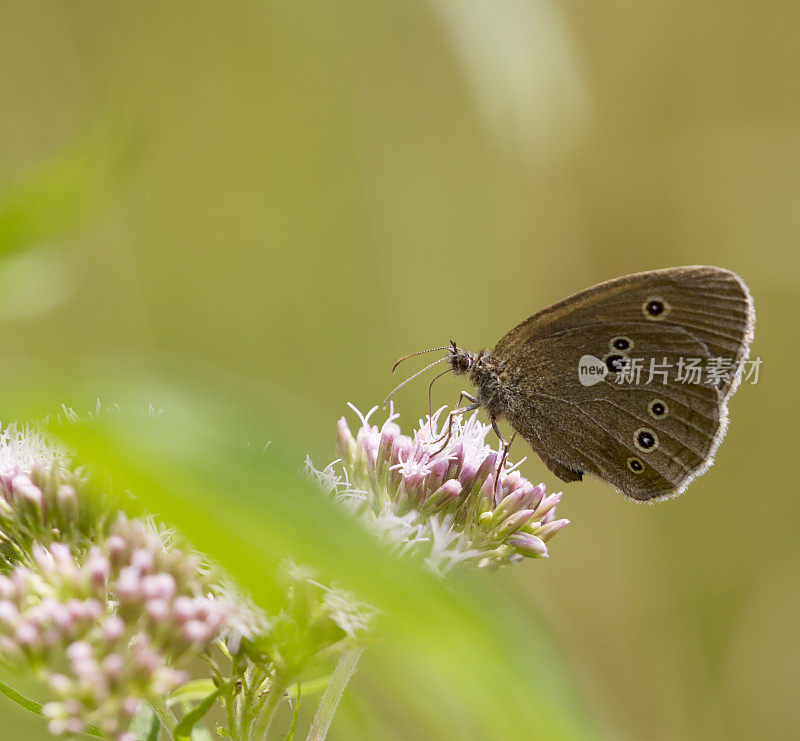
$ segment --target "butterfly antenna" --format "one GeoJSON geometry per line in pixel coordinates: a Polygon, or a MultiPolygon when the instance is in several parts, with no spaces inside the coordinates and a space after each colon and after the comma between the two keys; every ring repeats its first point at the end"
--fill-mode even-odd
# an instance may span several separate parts
{"type": "Polygon", "coordinates": [[[432,417],[433,416],[432,407],[432,388],[436,380],[449,373],[453,372],[454,368],[450,368],[434,377],[429,386],[429,416],[432,417]]]}
{"type": "Polygon", "coordinates": [[[420,375],[439,363],[444,362],[449,360],[449,357],[445,357],[437,360],[418,371],[397,385],[389,394],[383,402],[383,407],[385,407],[388,402],[395,393],[401,388],[420,375]]]}
{"type": "Polygon", "coordinates": [[[427,353],[436,351],[449,349],[449,344],[448,346],[438,347],[416,352],[406,355],[397,360],[392,369],[392,373],[394,373],[399,364],[405,360],[412,357],[427,353]]]}

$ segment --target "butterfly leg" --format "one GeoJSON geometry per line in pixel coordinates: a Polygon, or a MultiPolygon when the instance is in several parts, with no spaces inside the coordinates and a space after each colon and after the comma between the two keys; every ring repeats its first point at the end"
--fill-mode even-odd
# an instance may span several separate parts
{"type": "Polygon", "coordinates": [[[497,418],[493,416],[491,419],[491,425],[493,430],[501,443],[504,445],[507,444],[501,432],[497,423],[497,418]]]}
{"type": "Polygon", "coordinates": [[[508,442],[503,437],[498,425],[495,417],[492,417],[491,421],[492,427],[500,442],[503,448],[503,449],[495,475],[495,497],[497,500],[497,494],[499,485],[500,475],[504,467],[510,448],[517,434],[516,431],[508,442]]]}
{"type": "Polygon", "coordinates": [[[461,391],[458,398],[455,408],[448,414],[448,429],[446,434],[431,442],[439,442],[445,439],[445,446],[451,434],[452,426],[452,418],[455,413],[461,414],[476,409],[479,405],[476,398],[464,391],[461,391]],[[464,409],[460,408],[461,401],[465,398],[473,404],[464,409]]]}
{"type": "Polygon", "coordinates": [[[470,402],[474,404],[477,403],[477,399],[470,394],[462,390],[459,395],[459,397],[454,411],[460,408],[461,401],[464,397],[470,402]]]}
{"type": "Polygon", "coordinates": [[[438,455],[445,448],[449,441],[452,434],[453,419],[456,414],[462,414],[467,413],[476,409],[481,405],[477,402],[476,402],[466,407],[453,410],[448,416],[448,425],[446,434],[436,440],[430,441],[434,444],[443,440],[442,444],[435,452],[430,454],[431,456],[438,455]]]}

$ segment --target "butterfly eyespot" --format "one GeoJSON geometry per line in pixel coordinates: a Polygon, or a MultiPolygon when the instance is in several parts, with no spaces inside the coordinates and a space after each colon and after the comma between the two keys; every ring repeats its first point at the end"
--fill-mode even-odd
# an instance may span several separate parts
{"type": "Polygon", "coordinates": [[[614,338],[610,341],[609,346],[611,350],[622,351],[627,351],[633,348],[633,341],[629,337],[623,336],[619,336],[614,338]]]}
{"type": "Polygon", "coordinates": [[[668,406],[665,401],[658,399],[654,399],[648,406],[648,412],[652,418],[661,419],[668,415],[668,406]]]}
{"type": "Polygon", "coordinates": [[[629,470],[636,474],[641,474],[644,470],[644,464],[639,458],[635,457],[631,457],[627,459],[627,466],[629,470]]]}
{"type": "Polygon", "coordinates": [[[643,452],[651,452],[659,447],[659,441],[654,431],[644,428],[639,428],[634,434],[634,442],[637,448],[643,452]]]}
{"type": "Polygon", "coordinates": [[[660,297],[649,297],[644,303],[642,307],[643,312],[646,318],[653,320],[660,320],[669,312],[670,308],[669,304],[660,297]]]}
{"type": "Polygon", "coordinates": [[[617,373],[623,370],[629,360],[626,357],[620,354],[610,354],[603,359],[610,373],[617,373]]]}

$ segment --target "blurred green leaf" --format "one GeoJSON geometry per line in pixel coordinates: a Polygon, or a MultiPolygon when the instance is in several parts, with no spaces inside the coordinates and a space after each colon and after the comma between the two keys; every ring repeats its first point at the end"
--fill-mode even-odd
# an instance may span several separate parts
{"type": "Polygon", "coordinates": [[[229,689],[232,683],[228,682],[222,684],[213,692],[206,697],[197,705],[183,716],[176,726],[173,732],[173,737],[178,741],[188,741],[191,737],[192,731],[195,726],[212,707],[218,696],[229,689]]]}
{"type": "Polygon", "coordinates": [[[211,679],[199,679],[187,682],[170,694],[167,700],[167,705],[172,705],[178,703],[197,701],[201,700],[216,690],[215,685],[211,679]]]}
{"type": "Polygon", "coordinates": [[[120,131],[111,136],[102,126],[98,126],[15,181],[6,184],[0,193],[0,255],[15,253],[35,244],[67,234],[108,202],[120,172],[123,149],[120,131]]]}
{"type": "Polygon", "coordinates": [[[39,317],[59,307],[75,294],[79,284],[77,272],[63,249],[56,245],[45,244],[35,246],[21,252],[0,257],[0,319],[4,322],[12,322],[39,317]]]}
{"type": "Polygon", "coordinates": [[[33,713],[42,716],[42,705],[39,703],[29,699],[6,684],[0,681],[0,692],[23,708],[33,713]]]}
{"type": "MultiPolygon", "coordinates": [[[[42,709],[43,705],[26,697],[4,682],[0,681],[0,692],[19,706],[39,716],[43,716],[42,709]]],[[[104,737],[103,732],[95,726],[89,725],[86,730],[85,735],[93,737],[104,737]]]]}
{"type": "Polygon", "coordinates": [[[53,431],[95,469],[107,474],[117,487],[135,493],[134,511],[151,512],[177,528],[198,548],[212,556],[268,611],[278,609],[281,593],[272,579],[278,562],[288,556],[313,565],[329,580],[349,589],[381,609],[387,642],[368,651],[367,666],[381,666],[376,698],[391,699],[404,709],[410,725],[438,737],[450,727],[466,738],[509,738],[518,733],[527,716],[550,738],[585,738],[590,727],[558,660],[535,621],[517,615],[518,610],[484,576],[440,580],[418,566],[390,554],[340,507],[298,474],[301,457],[289,452],[292,446],[280,441],[282,425],[273,419],[255,422],[246,408],[231,407],[227,415],[213,417],[203,406],[202,395],[195,398],[185,392],[175,394],[159,417],[103,414],[80,423],[52,424],[53,431]],[[274,433],[272,446],[248,450],[246,442],[265,429],[274,433]],[[222,419],[237,420],[238,424],[225,424],[222,419]]]}
{"type": "Polygon", "coordinates": [[[153,714],[150,727],[147,737],[147,741],[158,741],[160,735],[161,725],[160,720],[154,712],[153,714]]]}

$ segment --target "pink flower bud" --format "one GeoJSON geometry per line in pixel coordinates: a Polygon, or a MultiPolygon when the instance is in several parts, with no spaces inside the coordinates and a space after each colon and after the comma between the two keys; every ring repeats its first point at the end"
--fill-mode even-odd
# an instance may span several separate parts
{"type": "Polygon", "coordinates": [[[429,476],[426,482],[426,491],[430,494],[434,492],[443,484],[449,468],[449,461],[443,456],[435,459],[432,463],[429,476]]]}
{"type": "MultiPolygon", "coordinates": [[[[52,736],[63,736],[67,731],[67,724],[66,719],[60,718],[54,718],[48,722],[48,730],[52,736]]],[[[46,708],[50,705],[54,705],[56,703],[50,703],[44,707],[46,708]]]]}
{"type": "Polygon", "coordinates": [[[41,645],[46,649],[51,649],[62,639],[61,633],[51,626],[42,632],[41,639],[41,645]]]}
{"type": "Polygon", "coordinates": [[[378,448],[376,456],[376,476],[380,481],[384,478],[389,468],[393,463],[393,450],[396,439],[400,436],[400,429],[395,423],[387,422],[383,427],[380,435],[378,448]]]}
{"type": "Polygon", "coordinates": [[[51,617],[53,623],[62,633],[67,634],[73,629],[74,625],[73,617],[69,609],[66,604],[57,603],[52,610],[51,617]]]}
{"type": "Polygon", "coordinates": [[[140,705],[140,701],[137,697],[129,696],[123,699],[121,707],[123,713],[128,717],[133,717],[136,713],[140,705]]]}
{"type": "Polygon", "coordinates": [[[75,735],[82,734],[86,727],[85,721],[78,717],[71,717],[66,720],[65,727],[65,733],[75,735]]]}
{"type": "Polygon", "coordinates": [[[17,601],[19,601],[22,597],[28,593],[30,585],[30,571],[22,566],[16,566],[12,572],[11,576],[17,601]]]}
{"type": "Polygon", "coordinates": [[[32,623],[28,621],[24,621],[16,628],[15,639],[19,645],[26,648],[33,648],[40,638],[40,633],[38,628],[32,623]]]}
{"type": "Polygon", "coordinates": [[[351,433],[347,424],[346,420],[343,416],[337,423],[337,445],[339,454],[348,462],[352,462],[355,454],[356,442],[351,433]]]}
{"type": "Polygon", "coordinates": [[[173,604],[173,614],[179,621],[184,622],[192,619],[196,616],[197,612],[194,601],[190,598],[185,596],[181,596],[176,598],[173,604]]]}
{"type": "Polygon", "coordinates": [[[99,618],[103,610],[102,605],[95,599],[84,600],[81,606],[81,619],[84,621],[89,622],[99,618]]]}
{"type": "Polygon", "coordinates": [[[67,697],[71,691],[72,687],[72,683],[68,677],[62,674],[55,673],[48,676],[48,683],[50,688],[57,697],[67,697]]]}
{"type": "Polygon", "coordinates": [[[0,651],[7,663],[12,663],[16,661],[22,660],[23,656],[20,645],[15,642],[15,639],[8,635],[0,635],[0,651]]]}
{"type": "Polygon", "coordinates": [[[526,494],[524,490],[520,488],[502,499],[495,509],[493,515],[492,519],[495,524],[499,523],[519,509],[526,494]]]}
{"type": "Polygon", "coordinates": [[[567,519],[560,519],[558,520],[554,520],[545,524],[536,531],[536,535],[543,541],[546,542],[567,525],[571,522],[567,519]]]}
{"type": "Polygon", "coordinates": [[[116,583],[115,591],[120,602],[132,602],[141,599],[141,582],[138,571],[130,567],[125,567],[120,573],[116,583]]]}
{"type": "Polygon", "coordinates": [[[143,673],[147,676],[149,676],[156,672],[161,664],[160,656],[149,644],[146,639],[142,639],[133,648],[132,656],[135,666],[143,673]]]}
{"type": "Polygon", "coordinates": [[[183,627],[183,633],[186,640],[192,644],[203,645],[211,638],[211,630],[207,624],[199,620],[189,620],[183,627]]]}
{"type": "Polygon", "coordinates": [[[71,661],[77,661],[91,658],[93,653],[92,649],[89,643],[85,641],[75,641],[68,646],[66,650],[67,658],[71,661]]]}
{"type": "Polygon", "coordinates": [[[411,454],[412,446],[412,442],[407,436],[401,436],[394,442],[392,465],[405,462],[408,460],[411,454]]]}
{"type": "Polygon", "coordinates": [[[516,490],[522,493],[522,498],[520,502],[520,508],[529,509],[534,509],[538,503],[538,500],[534,502],[537,496],[536,488],[528,480],[523,480],[516,490]]]}
{"type": "Polygon", "coordinates": [[[154,560],[153,553],[148,550],[141,549],[133,552],[131,559],[131,567],[142,574],[151,572],[154,565],[154,560]]]}
{"type": "MultiPolygon", "coordinates": [[[[479,499],[484,509],[491,507],[491,504],[494,500],[495,482],[493,474],[489,474],[487,478],[484,479],[479,492],[479,499]]],[[[476,482],[479,477],[476,476],[476,482]]]]}
{"type": "Polygon", "coordinates": [[[0,601],[0,623],[7,628],[13,628],[16,624],[19,618],[19,611],[15,604],[6,600],[0,601]]]}
{"type": "Polygon", "coordinates": [[[502,481],[501,489],[504,495],[506,496],[519,486],[521,481],[521,475],[519,470],[515,470],[504,477],[502,481]]]}
{"type": "Polygon", "coordinates": [[[68,573],[74,570],[75,564],[71,550],[68,545],[61,543],[53,543],[50,547],[50,552],[52,555],[53,561],[62,569],[67,570],[63,573],[68,573]]]}
{"type": "Polygon", "coordinates": [[[449,461],[448,471],[446,475],[446,479],[457,478],[464,461],[464,447],[463,442],[458,441],[453,447],[448,457],[449,461]]]}
{"type": "Polygon", "coordinates": [[[62,511],[68,514],[72,513],[76,506],[76,493],[74,487],[64,484],[59,487],[57,493],[56,497],[58,504],[62,511]]]}
{"type": "Polygon", "coordinates": [[[76,698],[68,698],[63,702],[63,706],[65,713],[72,716],[76,716],[82,713],[83,709],[82,703],[76,698]]]}
{"type": "Polygon", "coordinates": [[[31,550],[31,555],[37,567],[43,572],[47,574],[52,572],[54,567],[54,561],[51,552],[44,547],[37,543],[33,543],[31,550]]]}
{"type": "Polygon", "coordinates": [[[99,548],[93,545],[89,551],[84,568],[85,573],[88,575],[90,583],[97,588],[105,588],[106,583],[110,572],[110,564],[99,548]]]}
{"type": "Polygon", "coordinates": [[[563,493],[558,492],[543,499],[536,509],[536,519],[541,521],[543,517],[557,506],[561,499],[563,493]]]}
{"type": "Polygon", "coordinates": [[[119,654],[113,653],[105,657],[103,661],[103,666],[104,670],[110,678],[116,680],[121,676],[124,670],[124,662],[122,657],[119,654]]]}
{"type": "Polygon", "coordinates": [[[523,555],[530,557],[543,557],[547,556],[547,546],[537,537],[527,533],[515,532],[505,541],[523,555]]]}
{"type": "Polygon", "coordinates": [[[475,485],[483,485],[484,483],[490,475],[494,478],[494,473],[497,469],[497,453],[493,452],[481,461],[475,477],[475,485]]]}
{"type": "MultiPolygon", "coordinates": [[[[33,483],[27,474],[22,473],[14,476],[11,482],[11,488],[15,494],[21,497],[26,497],[26,494],[34,490],[33,499],[37,498],[35,492],[37,492],[41,497],[41,491],[33,483]]],[[[29,495],[28,498],[32,498],[29,495]]]]}
{"type": "Polygon", "coordinates": [[[448,508],[460,499],[462,488],[460,482],[454,479],[451,479],[444,482],[434,494],[430,496],[428,500],[424,502],[421,511],[424,515],[430,515],[448,508]]]}
{"type": "Polygon", "coordinates": [[[497,535],[502,538],[514,532],[522,527],[532,519],[535,514],[535,510],[520,510],[513,513],[500,524],[496,531],[497,535]]]}
{"type": "Polygon", "coordinates": [[[70,599],[66,604],[66,608],[70,619],[73,623],[86,621],[86,612],[84,602],[78,599],[70,599]]]}
{"type": "Polygon", "coordinates": [[[90,685],[95,685],[99,683],[101,677],[99,667],[94,658],[88,657],[81,657],[72,660],[70,665],[73,672],[78,679],[90,685]]]}
{"type": "Polygon", "coordinates": [[[16,596],[16,590],[11,579],[4,575],[0,575],[0,600],[8,600],[13,601],[16,596]]]}
{"type": "Polygon", "coordinates": [[[123,620],[116,616],[109,616],[103,621],[101,629],[102,631],[103,637],[107,643],[112,644],[119,640],[123,635],[125,631],[125,624],[123,620]]]}
{"type": "Polygon", "coordinates": [[[159,573],[153,575],[145,576],[142,580],[142,593],[145,599],[154,599],[171,600],[175,594],[176,590],[176,583],[174,578],[171,574],[165,573],[159,573]]]}
{"type": "Polygon", "coordinates": [[[535,508],[537,507],[544,497],[546,490],[545,485],[541,483],[534,487],[534,491],[530,505],[530,507],[535,508]]]}
{"type": "Polygon", "coordinates": [[[164,622],[168,619],[170,613],[168,601],[161,599],[153,599],[146,602],[145,610],[149,618],[157,623],[164,622]]]}
{"type": "Polygon", "coordinates": [[[458,479],[462,485],[465,496],[468,496],[471,491],[478,470],[469,462],[465,461],[458,475],[458,479]]]}
{"type": "Polygon", "coordinates": [[[105,542],[105,548],[108,553],[113,565],[118,567],[124,563],[127,558],[128,546],[126,540],[119,535],[110,535],[105,542]]]}

